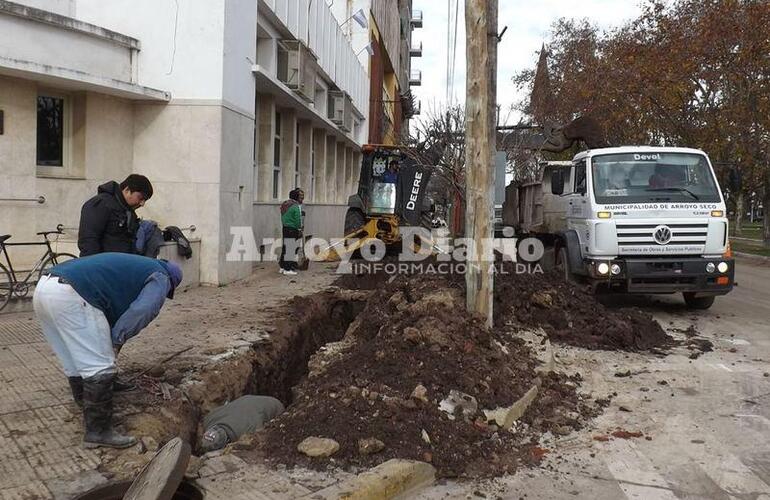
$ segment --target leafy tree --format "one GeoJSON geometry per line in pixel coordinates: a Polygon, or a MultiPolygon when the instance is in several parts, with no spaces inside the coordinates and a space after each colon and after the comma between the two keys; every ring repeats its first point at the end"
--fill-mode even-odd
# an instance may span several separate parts
{"type": "MultiPolygon", "coordinates": [[[[770,3],[765,0],[679,0],[670,4],[657,0],[648,0],[638,18],[612,31],[602,32],[589,22],[561,19],[554,24],[548,46],[548,84],[554,97],[547,101],[552,116],[544,118],[564,123],[580,115],[589,114],[600,121],[610,144],[644,144],[689,146],[703,149],[709,153],[736,212],[738,229],[745,209],[743,200],[746,193],[761,192],[766,209],[770,207],[770,3]],[[727,180],[743,179],[740,185],[727,180]]],[[[533,119],[546,100],[536,87],[536,71],[528,70],[514,76],[514,82],[522,88],[531,89],[532,101],[520,105],[533,119]]],[[[764,239],[770,245],[770,217],[764,217],[764,239]]]]}

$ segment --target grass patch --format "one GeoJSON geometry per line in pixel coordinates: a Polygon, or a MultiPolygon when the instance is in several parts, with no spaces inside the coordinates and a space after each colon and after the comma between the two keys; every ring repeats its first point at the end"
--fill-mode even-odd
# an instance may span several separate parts
{"type": "Polygon", "coordinates": [[[733,251],[763,256],[770,257],[770,247],[766,247],[761,245],[757,245],[749,243],[743,241],[739,241],[731,240],[730,244],[733,251]]]}
{"type": "MultiPolygon", "coordinates": [[[[739,237],[753,239],[762,239],[762,223],[748,223],[744,222],[742,232],[739,237]]],[[[734,221],[730,221],[729,226],[729,234],[732,236],[737,236],[735,232],[735,225],[734,221]]]]}

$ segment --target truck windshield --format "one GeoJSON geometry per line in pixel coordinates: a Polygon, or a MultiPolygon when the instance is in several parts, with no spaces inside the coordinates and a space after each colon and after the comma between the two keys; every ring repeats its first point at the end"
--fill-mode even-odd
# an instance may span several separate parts
{"type": "Polygon", "coordinates": [[[592,158],[593,185],[597,204],[660,202],[721,202],[717,186],[705,156],[691,153],[630,153],[601,155],[592,158]]]}

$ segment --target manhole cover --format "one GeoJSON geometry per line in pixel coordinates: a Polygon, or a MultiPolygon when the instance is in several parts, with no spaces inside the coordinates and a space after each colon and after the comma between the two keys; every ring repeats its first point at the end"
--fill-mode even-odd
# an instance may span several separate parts
{"type": "Polygon", "coordinates": [[[178,437],[167,443],[145,467],[125,494],[124,500],[171,500],[178,488],[188,465],[191,453],[190,445],[178,437]]]}

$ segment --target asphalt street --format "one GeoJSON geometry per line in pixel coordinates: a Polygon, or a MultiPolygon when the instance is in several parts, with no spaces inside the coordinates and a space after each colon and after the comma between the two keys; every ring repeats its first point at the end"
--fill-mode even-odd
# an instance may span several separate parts
{"type": "Polygon", "coordinates": [[[542,467],[521,471],[515,476],[481,484],[460,485],[450,482],[427,489],[419,498],[488,498],[573,499],[770,499],[770,293],[770,264],[740,260],[736,268],[737,287],[727,296],[719,297],[711,310],[695,312],[685,309],[681,296],[643,297],[614,300],[614,305],[636,305],[652,313],[667,330],[684,329],[691,325],[714,344],[714,350],[694,360],[681,348],[666,356],[588,351],[572,348],[556,347],[558,369],[581,373],[585,380],[583,390],[597,396],[616,394],[603,414],[588,428],[563,438],[543,440],[543,446],[550,450],[542,467]],[[605,442],[594,439],[618,428],[643,433],[643,437],[631,439],[612,438],[605,442]],[[631,369],[632,377],[616,377],[614,373],[631,369]]]}

